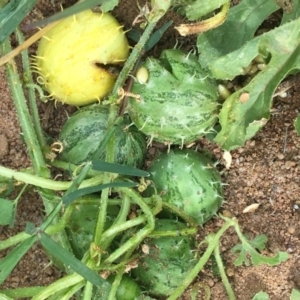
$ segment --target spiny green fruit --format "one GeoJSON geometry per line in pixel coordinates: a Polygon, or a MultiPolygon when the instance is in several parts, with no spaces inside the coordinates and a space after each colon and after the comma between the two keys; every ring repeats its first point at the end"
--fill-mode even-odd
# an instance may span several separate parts
{"type": "MultiPolygon", "coordinates": [[[[123,275],[115,296],[117,300],[136,300],[140,295],[141,297],[141,290],[139,286],[132,278],[127,275],[123,275]]],[[[114,282],[114,277],[116,276],[111,276],[107,279],[111,284],[114,282]]]]}
{"type": "MultiPolygon", "coordinates": [[[[107,133],[107,129],[109,110],[106,106],[98,105],[97,104],[84,107],[71,116],[63,126],[59,136],[59,140],[63,145],[63,150],[60,156],[61,160],[74,164],[79,164],[87,161],[91,158],[93,154],[98,148],[101,141],[103,140],[107,133]]],[[[115,145],[114,149],[115,163],[124,164],[137,167],[141,167],[145,158],[146,150],[146,140],[144,135],[134,126],[127,126],[132,123],[127,116],[116,130],[115,135],[115,145]]],[[[104,151],[98,160],[105,160],[105,153],[104,151]]]]}
{"type": "MultiPolygon", "coordinates": [[[[194,239],[190,236],[164,236],[151,239],[146,239],[145,243],[149,248],[149,254],[146,254],[139,260],[137,268],[132,270],[133,275],[148,292],[150,295],[159,296],[165,296],[170,295],[173,290],[181,283],[196,263],[193,250],[194,244],[194,239]]],[[[187,228],[185,224],[178,221],[163,219],[158,219],[156,222],[155,230],[160,231],[175,231],[187,228]]]]}
{"type": "MultiPolygon", "coordinates": [[[[90,195],[85,197],[83,202],[79,204],[76,204],[71,214],[70,220],[68,222],[66,228],[70,244],[76,257],[80,259],[82,258],[86,251],[90,250],[90,245],[92,241],[96,226],[99,213],[99,205],[91,204],[87,202],[90,200],[96,200],[100,201],[100,196],[90,195]]],[[[119,212],[119,208],[116,206],[108,206],[108,215],[106,219],[105,225],[105,229],[109,228],[112,224],[119,212]]]]}
{"type": "Polygon", "coordinates": [[[189,149],[177,150],[172,150],[168,153],[164,153],[159,156],[153,161],[148,170],[150,174],[150,179],[160,195],[162,196],[162,200],[175,206],[191,217],[200,225],[204,224],[216,214],[223,201],[223,196],[221,178],[212,161],[204,155],[196,151],[189,149]]]}
{"type": "Polygon", "coordinates": [[[129,99],[127,110],[133,122],[137,128],[154,140],[168,144],[179,144],[181,145],[195,141],[205,134],[211,131],[217,120],[218,109],[219,105],[218,100],[217,85],[215,81],[203,70],[196,57],[190,53],[187,54],[179,50],[165,50],[159,59],[152,58],[148,58],[137,73],[136,78],[131,91],[135,94],[140,95],[140,99],[132,98],[129,99]]]}
{"type": "Polygon", "coordinates": [[[118,65],[126,60],[129,54],[129,46],[121,25],[117,21],[114,17],[107,13],[100,13],[87,10],[69,17],[60,22],[43,37],[39,44],[36,59],[35,68],[40,76],[39,80],[54,99],[70,105],[79,106],[86,105],[98,101],[111,92],[117,77],[114,66],[118,65]]]}

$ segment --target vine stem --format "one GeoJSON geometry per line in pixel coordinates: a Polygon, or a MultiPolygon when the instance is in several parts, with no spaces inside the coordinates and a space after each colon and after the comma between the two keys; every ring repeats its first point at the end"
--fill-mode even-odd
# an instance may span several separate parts
{"type": "Polygon", "coordinates": [[[76,273],[72,273],[72,274],[65,276],[62,278],[57,280],[53,283],[46,287],[39,293],[32,298],[32,300],[42,300],[54,294],[58,291],[72,286],[79,283],[85,279],[76,273]]]}
{"type": "MultiPolygon", "coordinates": [[[[38,187],[44,188],[52,190],[62,191],[66,190],[71,186],[72,182],[73,181],[57,181],[50,179],[45,178],[38,176],[21,172],[15,171],[11,169],[1,166],[0,167],[0,175],[9,179],[13,178],[18,181],[38,187]]],[[[100,184],[103,182],[103,174],[84,180],[79,187],[82,188],[100,184]]]]}
{"type": "MultiPolygon", "coordinates": [[[[138,58],[151,34],[157,22],[153,22],[148,24],[139,41],[135,46],[118,77],[113,89],[112,94],[114,96],[118,95],[118,91],[123,85],[138,58]]],[[[108,195],[109,190],[103,190],[101,197],[101,203],[98,218],[96,230],[94,235],[93,240],[96,245],[100,245],[99,244],[101,237],[103,231],[106,218],[107,203],[108,195]]],[[[114,137],[109,140],[107,144],[106,155],[106,162],[113,162],[114,156],[114,147],[115,139],[114,137]]],[[[111,128],[114,124],[116,120],[117,114],[117,106],[113,105],[110,107],[110,111],[108,121],[108,128],[111,128]]],[[[106,173],[104,178],[103,183],[110,183],[111,179],[110,175],[106,173]]]]}
{"type": "MultiPolygon", "coordinates": [[[[35,131],[37,135],[38,141],[41,148],[41,149],[45,149],[46,147],[46,143],[41,126],[40,121],[37,104],[34,87],[34,83],[33,81],[29,58],[28,51],[26,48],[22,53],[22,59],[24,76],[23,80],[26,82],[26,86],[28,89],[28,95],[29,101],[32,120],[34,124],[35,131]]],[[[19,43],[20,44],[24,43],[24,37],[21,31],[17,28],[15,32],[19,43]]]]}
{"type": "MultiPolygon", "coordinates": [[[[43,177],[48,178],[50,177],[50,173],[46,166],[38,141],[37,136],[32,123],[24,94],[15,62],[11,60],[6,66],[6,70],[8,81],[17,113],[22,130],[22,134],[28,149],[29,155],[31,159],[35,172],[43,177]]],[[[11,46],[8,39],[7,39],[0,45],[1,53],[6,54],[11,51],[11,46]]]]}
{"type": "Polygon", "coordinates": [[[140,230],[132,237],[124,243],[121,247],[116,250],[106,259],[104,263],[106,264],[110,264],[126,252],[130,251],[136,247],[145,237],[154,230],[155,226],[155,218],[152,213],[150,208],[148,206],[139,195],[133,190],[126,188],[117,189],[132,199],[141,209],[145,215],[148,224],[143,228],[140,230]]]}
{"type": "Polygon", "coordinates": [[[143,51],[144,47],[150,36],[157,23],[158,22],[149,22],[139,41],[135,46],[134,48],[121,71],[115,84],[112,93],[112,95],[117,95],[119,88],[121,88],[124,84],[126,79],[133,68],[140,55],[143,51]]]}
{"type": "Polygon", "coordinates": [[[229,227],[234,226],[235,226],[237,221],[234,219],[226,219],[225,223],[219,231],[208,240],[208,246],[206,250],[196,265],[190,272],[183,281],[172,293],[166,300],[174,300],[178,299],[181,295],[188,287],[192,282],[194,279],[203,268],[205,264],[206,264],[214,250],[218,245],[220,239],[223,234],[229,227]]]}
{"type": "MultiPolygon", "coordinates": [[[[33,125],[27,104],[22,85],[19,75],[17,71],[17,67],[13,59],[10,59],[6,65],[6,69],[7,79],[15,106],[22,132],[33,167],[34,170],[37,175],[44,178],[44,180],[51,177],[50,171],[47,166],[45,161],[43,155],[35,129],[33,125]]],[[[46,213],[48,215],[55,209],[56,202],[52,200],[57,197],[51,190],[47,190],[38,186],[37,188],[38,192],[42,198],[46,213]]],[[[65,232],[60,232],[55,239],[65,248],[69,248],[69,244],[65,232]]],[[[0,51],[3,55],[11,53],[11,45],[9,39],[6,39],[0,46],[0,51]]],[[[13,171],[14,174],[10,174],[9,178],[15,177],[16,178],[20,175],[13,171]]],[[[1,167],[2,171],[10,173],[9,169],[1,167]]],[[[58,220],[58,215],[53,221],[55,224],[58,220]]],[[[41,30],[40,33],[44,31],[41,30]]]]}
{"type": "Polygon", "coordinates": [[[220,253],[220,248],[218,244],[217,246],[214,250],[214,254],[216,261],[220,274],[223,284],[226,290],[229,297],[229,300],[236,300],[233,289],[232,288],[227,277],[222,259],[220,253]]]}

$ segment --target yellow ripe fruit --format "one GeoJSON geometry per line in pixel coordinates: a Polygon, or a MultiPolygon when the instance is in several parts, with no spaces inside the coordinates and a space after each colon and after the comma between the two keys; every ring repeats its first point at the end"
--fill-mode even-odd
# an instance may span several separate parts
{"type": "Polygon", "coordinates": [[[39,82],[43,83],[45,88],[55,100],[75,106],[81,106],[96,102],[110,93],[114,85],[117,75],[113,70],[112,65],[122,64],[127,58],[129,54],[129,45],[121,26],[114,17],[107,13],[95,13],[90,10],[85,11],[63,20],[46,34],[39,43],[35,66],[40,76],[39,82]]]}

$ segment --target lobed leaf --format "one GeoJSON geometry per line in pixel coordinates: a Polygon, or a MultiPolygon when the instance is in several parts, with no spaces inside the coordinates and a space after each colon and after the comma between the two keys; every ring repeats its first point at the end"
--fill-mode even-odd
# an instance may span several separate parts
{"type": "Polygon", "coordinates": [[[267,237],[264,235],[260,235],[256,237],[251,241],[247,240],[244,236],[241,240],[243,244],[238,244],[233,247],[231,251],[234,253],[240,253],[234,263],[235,266],[241,266],[244,262],[246,266],[250,266],[252,260],[253,266],[257,266],[260,264],[267,264],[271,266],[277,265],[282,262],[288,259],[288,253],[279,251],[274,257],[267,257],[259,253],[256,249],[261,251],[265,248],[265,244],[267,241],[267,237]]]}
{"type": "Polygon", "coordinates": [[[266,0],[244,0],[237,5],[230,9],[226,21],[220,26],[215,29],[199,35],[197,42],[198,51],[202,54],[198,57],[201,64],[206,67],[214,63],[214,61],[225,55],[238,49],[253,38],[257,29],[266,18],[272,13],[280,8],[278,4],[274,1],[266,0]]]}
{"type": "Polygon", "coordinates": [[[215,61],[211,66],[212,73],[219,78],[226,79],[231,79],[238,75],[242,74],[244,68],[259,54],[266,58],[269,57],[269,61],[265,69],[259,72],[247,85],[230,96],[224,103],[219,115],[220,124],[222,128],[216,137],[215,140],[222,148],[229,151],[244,145],[245,141],[253,137],[266,123],[270,116],[270,109],[272,105],[273,94],[277,86],[287,75],[296,73],[300,68],[300,34],[299,30],[300,22],[299,18],[258,37],[249,42],[240,49],[229,54],[215,61]],[[248,94],[249,98],[245,101],[240,100],[243,94],[248,94]]]}

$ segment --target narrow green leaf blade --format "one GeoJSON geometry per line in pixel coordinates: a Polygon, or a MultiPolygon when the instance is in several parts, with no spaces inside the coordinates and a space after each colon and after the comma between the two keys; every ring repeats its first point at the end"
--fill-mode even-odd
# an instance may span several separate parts
{"type": "Polygon", "coordinates": [[[28,25],[24,26],[25,29],[30,29],[47,25],[51,23],[62,19],[73,15],[90,8],[94,7],[94,6],[106,3],[107,5],[107,3],[112,0],[85,0],[62,11],[54,15],[39,21],[34,22],[28,25]]]}
{"type": "Polygon", "coordinates": [[[27,239],[23,241],[5,256],[0,262],[0,286],[4,281],[10,274],[14,268],[20,260],[22,258],[35,242],[38,238],[36,236],[32,236],[27,239]]]}
{"type": "Polygon", "coordinates": [[[14,222],[15,210],[15,206],[14,202],[6,199],[0,198],[0,225],[8,225],[12,226],[14,222]]]}
{"type": "Polygon", "coordinates": [[[4,6],[5,7],[0,10],[0,44],[14,31],[24,18],[37,2],[37,0],[28,0],[24,1],[16,0],[11,0],[9,3],[4,6]]]}
{"type": "Polygon", "coordinates": [[[52,255],[61,261],[67,266],[93,284],[97,286],[104,285],[109,285],[109,283],[102,278],[95,272],[89,268],[80,261],[74,257],[71,253],[67,251],[54,241],[45,233],[41,232],[40,235],[40,241],[43,247],[52,255]]]}
{"type": "Polygon", "coordinates": [[[113,163],[110,163],[102,161],[92,161],[92,169],[99,171],[114,173],[131,176],[148,177],[151,175],[147,172],[130,166],[117,164],[113,163]]]}
{"type": "Polygon", "coordinates": [[[111,182],[113,183],[109,183],[95,186],[91,187],[83,188],[69,194],[65,195],[62,199],[63,202],[66,206],[70,204],[77,199],[85,195],[91,194],[97,192],[98,192],[106,188],[121,187],[126,187],[130,188],[135,187],[139,184],[131,182],[130,182],[111,182]]]}

